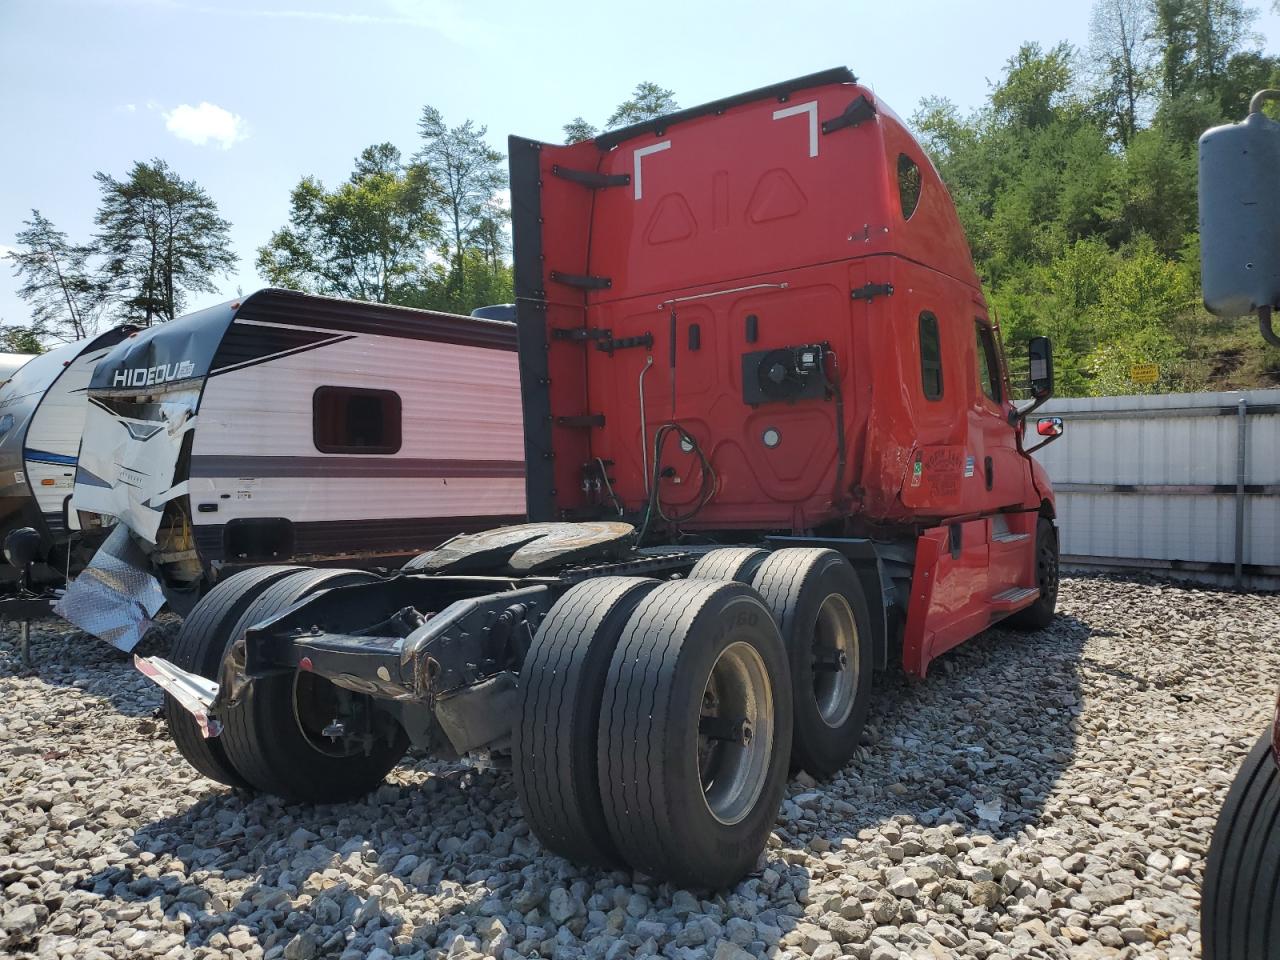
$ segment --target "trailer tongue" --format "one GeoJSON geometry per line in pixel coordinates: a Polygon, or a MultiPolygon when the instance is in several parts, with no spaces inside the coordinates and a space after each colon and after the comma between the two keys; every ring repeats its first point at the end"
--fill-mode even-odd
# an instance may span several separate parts
{"type": "Polygon", "coordinates": [[[372,790],[411,743],[440,756],[481,756],[510,765],[526,818],[548,849],[586,864],[632,867],[683,885],[723,887],[754,866],[775,818],[790,766],[829,776],[852,758],[867,717],[873,671],[898,666],[922,678],[931,660],[997,621],[1034,629],[1053,618],[1058,556],[1052,489],[1021,443],[1027,415],[1053,390],[1048,341],[1032,341],[1032,404],[1013,403],[999,345],[947,190],[901,123],[844,69],[778,84],[566,147],[510,139],[518,330],[530,523],[456,538],[381,580],[355,571],[270,567],[225,579],[196,607],[175,644],[173,661],[138,664],[170,693],[165,708],[176,743],[193,766],[219,781],[301,800],[335,800],[372,790]]]}

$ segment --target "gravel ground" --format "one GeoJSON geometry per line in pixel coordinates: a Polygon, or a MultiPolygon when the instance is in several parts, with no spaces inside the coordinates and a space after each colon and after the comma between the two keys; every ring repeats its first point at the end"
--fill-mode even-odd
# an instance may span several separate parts
{"type": "MultiPolygon", "coordinates": [[[[832,782],[793,781],[760,869],[728,893],[674,890],[632,875],[586,871],[544,853],[526,829],[507,774],[407,759],[375,796],[356,804],[312,807],[238,795],[199,777],[181,761],[157,718],[158,692],[113,651],[82,636],[36,627],[34,673],[21,670],[10,623],[0,643],[0,955],[93,958],[344,958],[604,957],[817,958],[1197,957],[1199,886],[1214,818],[1237,765],[1266,723],[1280,672],[1280,599],[1106,579],[1073,579],[1063,583],[1059,618],[1049,630],[1031,636],[995,630],[945,656],[924,684],[890,676],[880,685],[863,754],[832,782]]],[[[163,650],[164,630],[147,644],[163,650]]]]}

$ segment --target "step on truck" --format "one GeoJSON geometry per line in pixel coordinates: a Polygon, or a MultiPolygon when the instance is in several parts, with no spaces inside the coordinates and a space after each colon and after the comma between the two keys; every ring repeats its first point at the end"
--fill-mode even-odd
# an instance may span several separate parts
{"type": "Polygon", "coordinates": [[[932,659],[997,622],[1039,629],[1053,617],[1059,570],[1053,493],[1029,450],[1061,433],[1061,421],[1047,417],[1024,439],[1029,412],[1051,394],[1052,360],[1047,340],[1029,344],[1032,401],[1014,404],[1000,342],[951,199],[927,157],[896,115],[842,68],[745,93],[562,147],[513,136],[509,144],[528,523],[455,538],[385,578],[351,570],[262,567],[221,582],[186,619],[169,660],[139,659],[140,668],[165,688],[168,725],[185,759],[209,778],[299,801],[339,801],[374,789],[411,744],[438,757],[472,757],[509,764],[525,816],[547,849],[582,864],[631,868],[681,885],[718,888],[734,883],[757,864],[792,770],[830,776],[856,755],[875,672],[893,668],[923,679],[932,659]]]}

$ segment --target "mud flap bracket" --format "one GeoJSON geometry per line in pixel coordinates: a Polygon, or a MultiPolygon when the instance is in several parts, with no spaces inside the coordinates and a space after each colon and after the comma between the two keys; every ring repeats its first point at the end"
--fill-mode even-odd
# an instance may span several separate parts
{"type": "Polygon", "coordinates": [[[855,127],[876,115],[876,107],[864,96],[860,96],[849,104],[841,114],[822,123],[821,128],[823,134],[829,134],[848,127],[855,127]]]}
{"type": "Polygon", "coordinates": [[[611,289],[612,281],[610,277],[572,274],[551,270],[549,276],[552,281],[584,290],[598,290],[611,289]]]}
{"type": "Polygon", "coordinates": [[[627,174],[605,174],[593,171],[576,170],[556,165],[552,165],[552,174],[565,180],[593,189],[615,186],[624,186],[631,184],[631,176],[627,174]]]}

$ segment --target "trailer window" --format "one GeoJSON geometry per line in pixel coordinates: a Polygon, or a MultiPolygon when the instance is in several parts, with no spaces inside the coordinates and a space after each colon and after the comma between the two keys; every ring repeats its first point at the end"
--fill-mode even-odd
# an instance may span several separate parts
{"type": "Polygon", "coordinates": [[[318,388],[313,395],[313,430],[315,447],[323,453],[348,454],[394,454],[401,448],[401,402],[397,393],[390,391],[327,386],[318,388]]]}
{"type": "Polygon", "coordinates": [[[921,193],[922,185],[921,175],[919,167],[911,158],[904,154],[899,154],[897,169],[901,208],[904,220],[909,220],[917,208],[921,193]]]}
{"type": "Polygon", "coordinates": [[[976,349],[978,379],[983,391],[988,398],[997,404],[1001,402],[1002,396],[1000,368],[992,329],[980,320],[975,321],[977,342],[976,349]]]}
{"type": "Polygon", "coordinates": [[[943,378],[941,345],[937,318],[930,312],[921,312],[919,319],[919,332],[923,394],[929,400],[940,400],[943,393],[943,378]]]}

